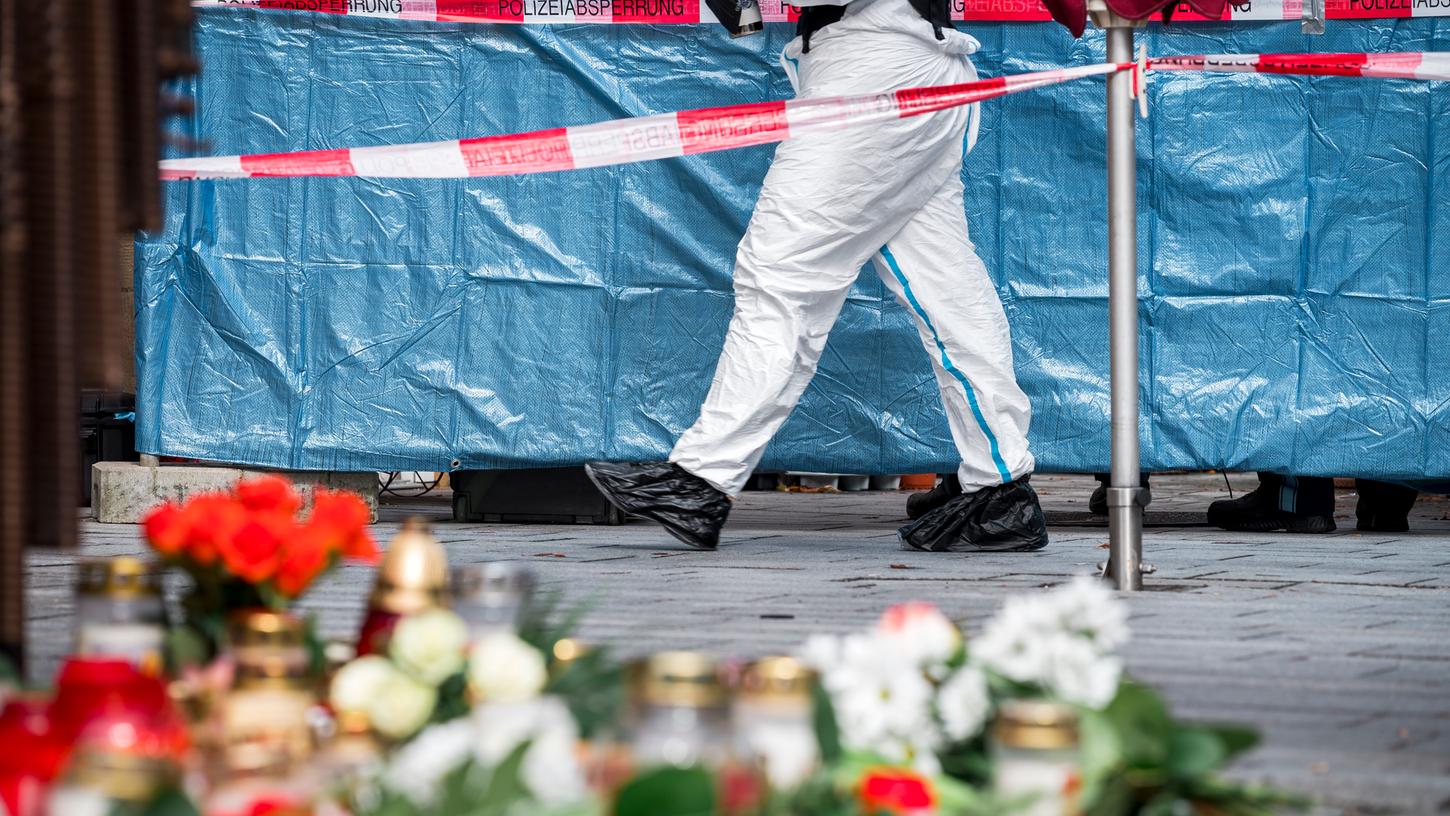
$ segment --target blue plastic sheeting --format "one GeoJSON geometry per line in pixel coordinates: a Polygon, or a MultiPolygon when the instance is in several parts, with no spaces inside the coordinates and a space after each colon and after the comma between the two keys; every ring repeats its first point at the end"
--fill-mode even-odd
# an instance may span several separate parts
{"type": "MultiPolygon", "coordinates": [[[[730,316],[732,255],[773,151],[771,146],[614,168],[488,180],[259,180],[168,184],[166,229],[138,246],[139,446],[150,452],[295,469],[386,470],[533,466],[662,456],[698,412],[730,316]]],[[[1156,74],[1139,139],[1144,464],[1149,468],[1232,468],[1397,478],[1450,477],[1450,129],[1450,95],[1441,83],[1248,75],[1156,74]]],[[[678,109],[789,97],[775,58],[790,29],[732,42],[713,26],[457,26],[234,10],[200,14],[197,137],[222,154],[365,146],[524,131],[678,109]]],[[[1035,408],[1031,439],[1042,470],[1101,471],[1109,462],[1103,81],[1088,80],[986,103],[980,144],[963,165],[972,235],[999,287],[1014,330],[1018,374],[1035,408]]],[[[933,378],[908,316],[868,270],[850,296],[809,393],[769,450],[764,466],[826,472],[916,472],[948,469],[955,460],[933,378]]],[[[1147,31],[1151,53],[1450,50],[1450,21],[1333,22],[1326,37],[1303,37],[1295,24],[1192,25],[1147,31]]],[[[969,25],[985,46],[977,61],[985,77],[1103,60],[1101,36],[1072,41],[1057,25],[969,25]]]]}

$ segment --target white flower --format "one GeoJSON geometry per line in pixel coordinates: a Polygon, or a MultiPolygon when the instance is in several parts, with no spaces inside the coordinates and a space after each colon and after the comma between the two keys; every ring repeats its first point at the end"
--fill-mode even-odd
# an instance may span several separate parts
{"type": "Polygon", "coordinates": [[[954,624],[934,606],[928,603],[913,602],[890,606],[883,614],[876,627],[877,633],[890,639],[901,657],[920,667],[944,663],[955,655],[961,644],[960,632],[954,624]]]}
{"type": "Polygon", "coordinates": [[[1117,658],[1103,654],[1084,638],[1060,635],[1049,639],[1045,651],[1047,655],[1047,668],[1043,684],[1053,695],[1067,702],[1094,709],[1101,709],[1111,702],[1116,694],[1121,677],[1122,665],[1117,658]]]}
{"type": "Polygon", "coordinates": [[[427,684],[436,686],[463,668],[469,631],[463,621],[453,611],[434,609],[405,617],[399,621],[390,638],[389,655],[405,671],[427,684]]]}
{"type": "Polygon", "coordinates": [[[807,644],[807,660],[821,672],[823,686],[831,697],[843,743],[849,747],[874,750],[889,740],[916,745],[936,745],[937,735],[930,713],[932,686],[918,665],[899,653],[895,640],[876,631],[835,639],[835,644],[821,638],[807,644]],[[820,660],[835,660],[832,665],[821,664],[820,660]]]}
{"type": "Polygon", "coordinates": [[[969,652],[970,659],[975,663],[1014,681],[1026,683],[1040,682],[1046,669],[1046,655],[1042,645],[1050,630],[1036,625],[1034,619],[1042,608],[1012,603],[1018,599],[1010,599],[1001,612],[989,621],[981,636],[972,642],[969,652]]]}
{"type": "Polygon", "coordinates": [[[1128,610],[1125,604],[1118,600],[1104,582],[1084,576],[1078,576],[1073,581],[1049,594],[1064,629],[1090,639],[1097,649],[1107,651],[1123,645],[1130,638],[1127,625],[1128,610]]]}
{"type": "Polygon", "coordinates": [[[562,804],[582,800],[587,791],[576,751],[578,740],[577,726],[569,710],[559,698],[546,696],[519,703],[486,703],[475,708],[472,720],[476,737],[474,752],[480,764],[491,767],[503,761],[520,743],[529,742],[520,770],[522,780],[536,799],[545,804],[562,804]]]}
{"type": "Polygon", "coordinates": [[[937,691],[937,708],[946,737],[954,742],[959,742],[976,736],[981,730],[991,709],[991,702],[985,674],[978,668],[967,666],[958,670],[937,691]]]}
{"type": "Polygon", "coordinates": [[[370,655],[352,660],[336,672],[330,685],[329,700],[333,709],[339,712],[366,712],[377,697],[380,689],[398,670],[385,657],[370,655]]]}
{"type": "Polygon", "coordinates": [[[418,805],[425,807],[432,803],[443,778],[469,758],[475,740],[474,725],[465,718],[429,727],[394,753],[384,775],[385,784],[391,789],[405,796],[418,805]]]}
{"type": "Polygon", "coordinates": [[[546,665],[540,652],[511,633],[495,632],[483,636],[474,646],[469,657],[468,678],[470,687],[480,700],[499,703],[520,702],[536,697],[547,681],[546,665]]]}
{"type": "Polygon", "coordinates": [[[1053,592],[1009,599],[971,646],[969,657],[973,663],[1014,681],[1037,685],[1045,692],[1068,702],[1092,708],[1102,708],[1114,698],[1122,675],[1122,662],[1110,654],[1110,650],[1128,640],[1127,610],[1101,582],[1081,576],[1053,592]]]}
{"type": "Polygon", "coordinates": [[[380,735],[393,739],[401,739],[410,736],[425,725],[433,713],[437,700],[436,688],[424,684],[401,672],[395,672],[377,688],[377,696],[370,702],[367,711],[371,723],[380,735]]]}
{"type": "Polygon", "coordinates": [[[842,658],[842,639],[833,635],[815,634],[808,637],[800,652],[800,660],[820,673],[826,673],[838,667],[842,658]]]}

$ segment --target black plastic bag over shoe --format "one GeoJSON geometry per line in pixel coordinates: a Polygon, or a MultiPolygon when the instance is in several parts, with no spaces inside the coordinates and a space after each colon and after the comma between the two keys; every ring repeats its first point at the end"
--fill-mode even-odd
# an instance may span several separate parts
{"type": "Polygon", "coordinates": [[[986,488],[957,497],[913,523],[899,529],[899,535],[904,545],[914,549],[941,552],[997,552],[1038,550],[1048,543],[1045,519],[1035,492],[1025,476],[1009,483],[986,488]]]}
{"type": "Polygon", "coordinates": [[[652,520],[662,525],[672,536],[694,548],[712,550],[718,546],[719,533],[729,514],[731,502],[727,495],[699,477],[670,462],[630,463],[609,463],[598,462],[585,465],[587,474],[606,499],[624,512],[652,520]]]}

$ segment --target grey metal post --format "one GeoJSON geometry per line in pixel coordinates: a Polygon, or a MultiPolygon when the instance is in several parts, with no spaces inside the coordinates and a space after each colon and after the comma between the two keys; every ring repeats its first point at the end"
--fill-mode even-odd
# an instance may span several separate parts
{"type": "MultiPolygon", "coordinates": [[[[1135,105],[1132,96],[1133,72],[1120,72],[1107,76],[1107,139],[1111,388],[1111,475],[1108,493],[1110,555],[1106,573],[1119,590],[1136,591],[1142,589],[1142,506],[1140,502],[1138,303],[1137,293],[1135,105]]],[[[1108,62],[1133,62],[1134,23],[1108,13],[1095,18],[1106,30],[1108,62]]]]}

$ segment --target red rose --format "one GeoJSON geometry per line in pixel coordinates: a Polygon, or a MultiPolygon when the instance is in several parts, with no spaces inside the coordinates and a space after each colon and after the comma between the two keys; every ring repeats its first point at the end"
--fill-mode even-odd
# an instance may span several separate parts
{"type": "Polygon", "coordinates": [[[911,814],[931,813],[935,805],[935,796],[929,780],[911,771],[897,768],[875,768],[867,771],[863,776],[859,793],[863,807],[869,813],[884,813],[900,816],[911,814]]]}
{"type": "Polygon", "coordinates": [[[164,556],[171,557],[180,553],[186,545],[189,532],[185,514],[172,503],[167,501],[154,509],[142,520],[147,540],[155,550],[164,556]]]}
{"type": "Polygon", "coordinates": [[[181,509],[187,534],[185,554],[198,564],[207,566],[215,562],[223,549],[247,521],[247,513],[238,501],[225,494],[208,493],[195,496],[188,500],[181,509]]]}
{"type": "Polygon", "coordinates": [[[291,597],[299,596],[329,564],[334,551],[329,544],[328,531],[311,524],[295,529],[287,542],[275,578],[276,587],[282,593],[291,597]]]}
{"type": "Polygon", "coordinates": [[[296,526],[289,520],[274,516],[255,514],[245,520],[233,534],[217,541],[218,551],[227,569],[233,574],[250,583],[259,583],[273,577],[281,559],[283,543],[291,538],[296,526]]]}
{"type": "Polygon", "coordinates": [[[301,500],[290,481],[283,477],[269,475],[240,481],[234,488],[234,495],[245,509],[254,513],[275,513],[291,519],[301,507],[301,500]]]}
{"type": "Polygon", "coordinates": [[[354,493],[317,487],[314,493],[313,506],[308,525],[316,528],[327,538],[329,547],[338,550],[344,557],[374,564],[378,559],[377,547],[367,530],[371,513],[366,503],[354,493]]]}

